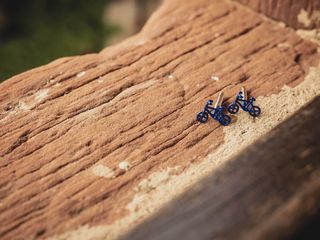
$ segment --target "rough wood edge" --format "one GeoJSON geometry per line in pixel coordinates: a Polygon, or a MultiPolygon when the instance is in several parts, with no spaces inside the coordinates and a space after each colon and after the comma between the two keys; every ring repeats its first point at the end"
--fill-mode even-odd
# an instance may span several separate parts
{"type": "Polygon", "coordinates": [[[194,185],[188,193],[183,194],[168,206],[161,210],[159,214],[137,228],[122,239],[157,239],[197,239],[201,240],[210,239],[285,239],[298,233],[320,213],[320,164],[319,160],[320,152],[320,124],[314,124],[320,121],[320,97],[316,97],[313,101],[289,119],[278,126],[234,158],[222,169],[194,185]]]}

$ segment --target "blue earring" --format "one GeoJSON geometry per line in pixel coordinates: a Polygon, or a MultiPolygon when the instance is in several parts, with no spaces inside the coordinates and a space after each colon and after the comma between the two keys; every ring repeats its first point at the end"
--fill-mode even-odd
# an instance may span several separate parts
{"type": "Polygon", "coordinates": [[[197,115],[197,120],[201,123],[206,123],[208,119],[209,115],[214,119],[220,123],[221,125],[226,126],[230,124],[231,120],[231,118],[227,115],[223,113],[224,111],[224,106],[222,105],[223,99],[223,92],[220,92],[218,96],[218,98],[213,108],[212,106],[214,100],[208,100],[205,106],[203,111],[199,112],[197,115]]]}
{"type": "Polygon", "coordinates": [[[234,114],[236,114],[239,110],[240,106],[245,112],[248,112],[251,116],[256,117],[260,115],[261,111],[261,110],[258,106],[254,106],[253,103],[255,100],[255,98],[251,97],[250,97],[248,101],[247,97],[247,93],[244,87],[242,87],[240,91],[238,93],[235,100],[234,100],[232,104],[229,105],[227,109],[229,113],[234,114]]]}

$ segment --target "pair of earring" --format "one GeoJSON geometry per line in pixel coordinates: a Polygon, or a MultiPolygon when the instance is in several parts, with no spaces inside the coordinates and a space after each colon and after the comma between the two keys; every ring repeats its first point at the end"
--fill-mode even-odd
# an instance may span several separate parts
{"type": "MultiPolygon", "coordinates": [[[[230,124],[231,120],[230,116],[224,114],[223,97],[223,92],[220,92],[218,96],[217,100],[214,106],[212,108],[213,100],[208,100],[205,106],[203,111],[199,112],[197,115],[197,120],[201,123],[207,122],[209,115],[214,119],[220,123],[221,125],[226,126],[230,124]]],[[[255,117],[260,116],[261,110],[258,106],[254,106],[253,103],[255,100],[255,98],[251,97],[247,100],[247,92],[243,86],[238,93],[235,100],[227,107],[227,111],[232,114],[236,114],[239,111],[240,107],[245,111],[248,112],[251,116],[255,117]]]]}

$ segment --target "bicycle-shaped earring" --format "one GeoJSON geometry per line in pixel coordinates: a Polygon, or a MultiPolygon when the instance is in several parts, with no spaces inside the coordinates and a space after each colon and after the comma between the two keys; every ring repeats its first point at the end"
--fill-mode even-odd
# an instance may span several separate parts
{"type": "Polygon", "coordinates": [[[246,91],[244,87],[242,87],[240,91],[239,91],[235,100],[232,104],[229,105],[227,109],[229,113],[234,114],[235,114],[239,111],[239,107],[241,107],[244,111],[248,112],[251,116],[256,117],[260,115],[261,111],[261,110],[258,106],[254,106],[253,103],[255,100],[255,98],[251,97],[247,101],[247,95],[246,91]]]}
{"type": "Polygon", "coordinates": [[[231,118],[227,115],[223,113],[224,111],[224,106],[222,106],[223,96],[223,92],[220,92],[217,100],[214,107],[212,107],[213,101],[214,100],[208,100],[205,106],[203,111],[199,112],[197,115],[197,120],[201,123],[206,123],[208,119],[209,115],[214,119],[218,121],[221,125],[226,126],[230,124],[231,120],[231,118]]]}

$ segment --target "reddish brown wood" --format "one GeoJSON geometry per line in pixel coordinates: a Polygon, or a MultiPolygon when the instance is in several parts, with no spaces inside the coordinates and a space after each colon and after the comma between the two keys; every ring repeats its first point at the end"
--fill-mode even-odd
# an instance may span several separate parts
{"type": "Polygon", "coordinates": [[[316,0],[235,0],[248,6],[254,10],[259,12],[267,16],[276,20],[284,22],[287,25],[294,28],[311,29],[320,27],[320,1],[316,0]]]}
{"type": "Polygon", "coordinates": [[[307,107],[302,109],[290,119],[281,124],[230,161],[219,171],[207,177],[195,185],[186,193],[182,195],[150,220],[138,227],[122,239],[130,240],[151,239],[157,240],[178,239],[192,240],[196,239],[200,240],[221,239],[231,240],[238,239],[266,240],[271,239],[277,240],[290,239],[318,239],[320,235],[319,229],[314,228],[312,237],[301,230],[316,217],[320,221],[320,163],[319,159],[320,153],[320,125],[313,122],[320,122],[320,97],[316,97],[307,107]],[[296,234],[300,231],[300,235],[296,234]]]}
{"type": "Polygon", "coordinates": [[[11,78],[0,85],[0,236],[4,239],[41,238],[63,233],[84,225],[94,226],[113,223],[128,214],[126,206],[134,196],[134,189],[140,181],[157,170],[178,165],[181,171],[187,170],[191,163],[198,163],[223,143],[224,137],[222,127],[212,120],[203,128],[195,120],[195,114],[202,108],[205,101],[223,90],[228,101],[243,84],[256,97],[279,92],[284,85],[293,86],[303,81],[309,67],[318,61],[317,46],[298,37],[291,29],[283,28],[240,5],[228,1],[218,0],[213,1],[201,0],[197,1],[167,0],[154,15],[139,34],[115,46],[104,49],[101,53],[60,59],[52,63],[11,78]],[[99,177],[91,172],[98,163],[109,167],[114,173],[114,178],[99,177]],[[128,172],[117,167],[121,161],[127,161],[132,166],[128,172]],[[221,77],[219,81],[211,80],[212,73],[221,77]],[[277,47],[284,42],[291,47],[285,48],[277,47]]]}

